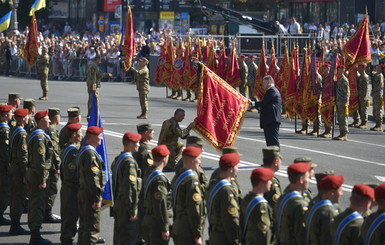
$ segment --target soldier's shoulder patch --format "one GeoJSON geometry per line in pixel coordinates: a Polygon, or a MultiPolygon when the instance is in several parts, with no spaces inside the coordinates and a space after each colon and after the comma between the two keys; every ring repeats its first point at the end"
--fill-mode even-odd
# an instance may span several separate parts
{"type": "Polygon", "coordinates": [[[198,180],[194,180],[193,184],[195,185],[199,185],[199,181],[198,180]]]}
{"type": "Polygon", "coordinates": [[[22,135],[22,138],[26,138],[26,135],[22,135]]]}
{"type": "Polygon", "coordinates": [[[16,126],[16,121],[11,121],[11,126],[14,126],[12,127],[16,126]]]}
{"type": "Polygon", "coordinates": [[[261,214],[265,214],[267,212],[266,209],[262,209],[260,210],[261,214]]]}
{"type": "Polygon", "coordinates": [[[230,193],[229,196],[230,198],[234,198],[234,194],[232,193],[230,193]]]}
{"type": "Polygon", "coordinates": [[[279,187],[279,184],[275,182],[276,183],[273,183],[274,188],[275,187],[279,187]]]}
{"type": "Polygon", "coordinates": [[[95,160],[96,158],[96,156],[92,156],[92,160],[95,160]]]}
{"type": "Polygon", "coordinates": [[[308,211],[308,207],[306,206],[304,206],[303,209],[303,211],[308,211]]]}
{"type": "Polygon", "coordinates": [[[92,172],[96,173],[99,172],[99,168],[96,166],[92,166],[94,167],[91,167],[92,172]]]}
{"type": "Polygon", "coordinates": [[[303,197],[307,197],[309,195],[305,192],[301,195],[303,195],[303,197]]]}
{"type": "Polygon", "coordinates": [[[278,198],[279,200],[280,195],[278,194],[274,194],[272,198],[273,201],[276,202],[277,202],[278,198]]]}
{"type": "Polygon", "coordinates": [[[195,193],[192,198],[194,198],[192,199],[196,202],[198,202],[202,201],[202,198],[200,194],[199,193],[195,193]]]}
{"type": "Polygon", "coordinates": [[[233,177],[230,178],[231,181],[235,181],[235,178],[233,177]]]}
{"type": "Polygon", "coordinates": [[[237,214],[237,208],[234,206],[229,206],[227,210],[230,215],[234,215],[237,214]]]}
{"type": "Polygon", "coordinates": [[[137,177],[133,175],[129,175],[129,180],[133,182],[135,182],[137,179],[137,177]]]}
{"type": "Polygon", "coordinates": [[[7,144],[9,144],[9,140],[7,138],[5,141],[5,144],[9,145],[7,144]]]}
{"type": "Polygon", "coordinates": [[[45,148],[41,147],[37,147],[39,148],[37,150],[38,154],[43,155],[45,154],[45,148]]]}
{"type": "Polygon", "coordinates": [[[26,151],[27,149],[27,144],[22,144],[21,148],[22,148],[23,151],[26,151]]]}
{"type": "Polygon", "coordinates": [[[163,194],[159,191],[154,194],[154,198],[157,200],[161,200],[163,196],[163,194]]]}
{"type": "Polygon", "coordinates": [[[153,159],[149,158],[148,157],[147,162],[149,165],[153,165],[153,159]]]}
{"type": "Polygon", "coordinates": [[[268,228],[267,224],[263,223],[264,222],[259,222],[258,225],[258,229],[262,231],[266,231],[268,228]]]}
{"type": "Polygon", "coordinates": [[[76,165],[72,163],[68,165],[68,167],[71,171],[72,170],[76,169],[76,165]]]}
{"type": "Polygon", "coordinates": [[[302,225],[305,229],[306,225],[305,222],[302,222],[302,225]]]}
{"type": "Polygon", "coordinates": [[[135,164],[136,163],[130,162],[130,166],[134,166],[135,164]]]}

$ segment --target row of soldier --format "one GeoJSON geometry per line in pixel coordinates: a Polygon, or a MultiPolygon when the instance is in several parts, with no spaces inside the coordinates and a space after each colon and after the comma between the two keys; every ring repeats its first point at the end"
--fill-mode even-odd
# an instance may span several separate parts
{"type": "MultiPolygon", "coordinates": [[[[363,221],[362,216],[367,214],[376,194],[376,201],[379,205],[379,211],[368,217],[363,226],[362,238],[366,238],[364,228],[379,223],[371,221],[383,212],[383,184],[375,190],[365,185],[356,185],[353,189],[350,208],[333,219],[337,212],[333,204],[338,203],[344,177],[337,175],[321,179],[320,184],[320,194],[310,202],[309,181],[314,170],[308,159],[295,159],[297,163],[289,166],[288,171],[290,185],[282,192],[278,179],[273,174],[280,169],[282,158],[277,147],[268,147],[263,149],[263,168],[257,168],[251,173],[252,191],[242,199],[240,188],[236,179],[240,157],[235,148],[225,148],[219,162],[219,168],[213,174],[209,182],[201,166],[202,140],[195,136],[189,136],[181,160],[176,166],[176,173],[171,184],[162,172],[167,165],[170,150],[163,144],[150,151],[149,144],[155,134],[150,124],[142,124],[137,126],[139,134],[127,133],[123,135],[123,151],[115,159],[111,167],[114,198],[114,244],[136,244],[137,240],[145,240],[146,244],[167,244],[171,235],[176,244],[202,244],[206,217],[208,222],[210,244],[236,244],[242,241],[254,245],[253,239],[270,245],[275,241],[280,244],[300,244],[321,238],[340,239],[336,244],[353,244],[361,239],[359,229],[363,221]],[[310,229],[312,220],[318,209],[325,206],[331,210],[328,214],[329,222],[322,231],[327,233],[311,234],[319,229],[310,229]],[[354,223],[348,223],[341,229],[335,229],[340,216],[354,214],[354,223]],[[351,225],[358,232],[346,232],[351,225]],[[309,202],[316,210],[306,209],[309,202]],[[173,230],[170,221],[171,214],[173,218],[173,230]],[[335,235],[336,230],[344,231],[335,235]],[[322,200],[330,200],[318,205],[322,200]]],[[[61,213],[62,217],[61,238],[62,244],[71,244],[76,232],[76,223],[79,217],[78,244],[94,244],[103,241],[99,237],[101,197],[106,181],[103,162],[95,149],[101,142],[103,129],[98,127],[88,127],[85,144],[81,146],[82,136],[79,108],[69,108],[68,113],[68,124],[54,137],[47,136],[50,121],[59,115],[58,110],[41,111],[35,114],[36,127],[27,134],[22,128],[28,123],[28,110],[18,109],[14,111],[16,125],[3,143],[24,153],[24,161],[11,157],[9,170],[17,166],[18,179],[27,184],[29,188],[29,207],[28,220],[31,236],[30,244],[51,244],[40,236],[40,228],[44,218],[50,171],[57,173],[61,170],[62,179],[61,200],[61,213]],[[53,168],[54,145],[58,145],[61,167],[53,168]],[[79,202],[79,206],[67,204],[79,202]]],[[[12,212],[15,202],[11,202],[11,229],[24,233],[19,223],[25,196],[12,194],[12,198],[21,198],[23,202],[19,202],[16,209],[20,212],[12,212]]],[[[0,112],[3,130],[7,130],[6,122],[13,125],[12,115],[13,107],[9,105],[1,105],[0,112]]],[[[384,229],[371,229],[370,239],[381,236],[377,232],[384,229]]],[[[325,218],[322,211],[319,218],[322,223],[325,218]]]]}

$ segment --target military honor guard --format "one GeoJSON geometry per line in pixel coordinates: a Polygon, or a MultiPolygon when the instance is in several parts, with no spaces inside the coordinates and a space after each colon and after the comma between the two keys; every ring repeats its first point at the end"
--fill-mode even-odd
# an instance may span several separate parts
{"type": "Polygon", "coordinates": [[[272,180],[274,176],[274,172],[271,168],[257,168],[252,171],[250,178],[252,186],[252,190],[243,198],[241,205],[241,218],[242,240],[242,244],[249,245],[257,244],[266,245],[274,244],[273,214],[272,209],[268,202],[263,196],[266,192],[270,190],[272,184],[272,180]]]}
{"type": "Polygon", "coordinates": [[[9,143],[10,149],[10,157],[11,161],[8,172],[9,172],[11,191],[12,192],[10,206],[11,226],[9,232],[10,235],[25,235],[30,233],[20,226],[20,221],[23,211],[25,208],[25,202],[27,195],[27,181],[26,177],[28,161],[27,136],[27,133],[23,127],[28,123],[29,118],[28,115],[28,109],[17,109],[14,114],[16,125],[12,129],[10,133],[10,139],[9,143]]]}
{"type": "Polygon", "coordinates": [[[140,145],[138,151],[133,154],[134,157],[141,171],[142,175],[143,176],[144,176],[147,170],[153,163],[153,158],[152,156],[150,144],[151,140],[153,140],[154,136],[154,132],[155,132],[151,124],[147,123],[142,123],[144,124],[138,124],[137,127],[137,132],[141,135],[141,139],[139,143],[140,145]]]}
{"type": "MultiPolygon", "coordinates": [[[[263,157],[263,167],[271,169],[274,173],[278,171],[281,167],[282,163],[282,156],[280,152],[280,150],[278,146],[267,146],[269,147],[265,147],[262,149],[263,157]]],[[[273,208],[281,195],[282,195],[282,191],[279,179],[275,176],[274,177],[273,175],[271,188],[264,193],[264,198],[268,201],[269,205],[273,208]]]]}
{"type": "Polygon", "coordinates": [[[370,79],[368,75],[365,70],[367,66],[364,62],[358,66],[358,91],[359,105],[358,110],[354,112],[353,116],[354,122],[349,126],[352,126],[358,128],[365,129],[367,128],[368,112],[367,108],[369,104],[369,99],[368,88],[370,79]],[[359,118],[361,121],[361,123],[359,123],[359,118]]]}
{"type": "Polygon", "coordinates": [[[78,196],[79,186],[79,175],[78,171],[79,167],[77,164],[77,155],[83,136],[81,129],[82,125],[78,123],[74,123],[66,126],[67,134],[69,138],[68,142],[64,145],[60,155],[61,159],[61,166],[60,171],[62,183],[60,193],[60,203],[61,225],[61,233],[60,240],[62,245],[72,245],[77,231],[77,222],[79,218],[78,196]]]}
{"type": "Polygon", "coordinates": [[[248,67],[245,61],[246,56],[244,55],[240,55],[238,59],[239,67],[240,69],[241,83],[239,86],[239,91],[242,95],[246,97],[246,90],[248,75],[248,67]]]}
{"type": "Polygon", "coordinates": [[[373,76],[372,82],[372,86],[371,95],[373,99],[373,116],[376,123],[376,125],[370,130],[374,131],[382,131],[382,125],[383,113],[382,106],[383,102],[384,76],[382,72],[382,65],[377,65],[376,67],[376,71],[373,76]]]}
{"type": "Polygon", "coordinates": [[[139,59],[139,65],[140,69],[138,70],[133,67],[131,67],[131,69],[134,73],[135,77],[134,81],[135,81],[137,89],[138,90],[141,109],[141,113],[137,118],[141,119],[145,119],[147,118],[148,106],[148,94],[150,90],[150,74],[147,66],[149,62],[146,58],[142,57],[140,58],[139,59]]]}
{"type": "Polygon", "coordinates": [[[176,245],[185,244],[194,244],[199,245],[203,244],[203,228],[202,219],[204,212],[205,204],[200,182],[196,171],[201,162],[202,149],[194,146],[188,146],[182,151],[183,164],[183,168],[179,175],[177,173],[173,178],[171,187],[172,191],[172,203],[174,215],[174,219],[172,233],[173,240],[176,245]]]}
{"type": "Polygon", "coordinates": [[[69,141],[70,135],[68,135],[67,126],[71,124],[77,123],[81,123],[81,117],[80,108],[78,107],[72,107],[68,109],[67,112],[68,117],[66,125],[60,130],[59,137],[59,147],[61,151],[64,147],[64,145],[68,143],[69,141]]]}
{"type": "Polygon", "coordinates": [[[356,184],[353,188],[352,193],[350,199],[350,206],[344,211],[334,218],[334,221],[332,225],[331,232],[333,244],[338,245],[357,245],[361,244],[359,239],[361,227],[364,221],[363,215],[369,209],[374,199],[374,189],[368,185],[362,184],[356,184]]]}
{"type": "Polygon", "coordinates": [[[139,230],[138,207],[139,201],[139,197],[142,186],[141,170],[140,169],[132,154],[138,151],[139,147],[139,142],[141,139],[141,135],[129,132],[123,135],[123,152],[117,156],[111,166],[112,176],[114,203],[113,211],[114,219],[114,233],[113,244],[115,245],[128,244],[136,245],[139,230]]]}
{"type": "Polygon", "coordinates": [[[154,164],[150,166],[143,180],[144,211],[143,226],[143,231],[145,243],[149,245],[165,245],[169,244],[170,234],[170,227],[171,227],[169,218],[172,216],[172,208],[169,199],[171,194],[170,183],[168,179],[163,172],[163,168],[167,165],[168,157],[170,153],[166,145],[160,145],[152,149],[152,155],[154,159],[154,164]]]}
{"type": "MultiPolygon", "coordinates": [[[[22,96],[18,93],[9,93],[8,96],[8,105],[12,105],[13,107],[13,112],[20,107],[21,97],[22,96]]],[[[12,117],[12,118],[8,123],[11,129],[15,126],[16,126],[16,121],[14,117],[12,117]]]]}
{"type": "Polygon", "coordinates": [[[276,223],[276,228],[277,244],[306,244],[305,223],[305,214],[307,210],[307,203],[302,195],[303,192],[309,188],[310,180],[310,175],[311,165],[308,163],[296,163],[290,165],[287,170],[290,184],[286,191],[278,200],[274,208],[274,212],[276,223]]]}
{"type": "Polygon", "coordinates": [[[103,127],[92,126],[87,128],[86,135],[86,144],[80,148],[77,158],[77,165],[79,169],[79,179],[80,187],[78,195],[79,205],[79,218],[78,241],[78,245],[87,245],[99,243],[103,243],[105,239],[99,237],[100,231],[100,217],[102,197],[106,183],[105,164],[98,152],[94,149],[102,143],[102,139],[103,127]]]}
{"type": "Polygon", "coordinates": [[[237,153],[226,153],[221,156],[219,163],[220,174],[218,178],[211,180],[206,193],[207,211],[207,215],[209,223],[209,242],[211,245],[234,244],[240,244],[240,220],[239,205],[236,193],[230,182],[231,178],[236,176],[238,171],[238,165],[240,161],[240,155],[237,153]]]}
{"type": "Polygon", "coordinates": [[[51,139],[45,132],[45,131],[49,126],[50,121],[48,115],[48,111],[40,111],[35,114],[35,120],[37,124],[36,128],[29,133],[27,140],[29,158],[28,163],[27,177],[29,202],[28,213],[28,223],[31,233],[30,244],[51,244],[50,240],[43,239],[40,234],[40,230],[45,216],[45,212],[47,204],[47,187],[49,172],[51,168],[53,152],[53,147],[51,139]]]}
{"type": "Polygon", "coordinates": [[[49,127],[45,131],[46,133],[51,139],[53,150],[51,169],[49,170],[49,174],[47,184],[47,204],[46,208],[45,213],[44,223],[60,223],[60,218],[52,214],[52,208],[53,208],[57,193],[58,192],[57,185],[59,178],[61,161],[60,157],[59,140],[59,132],[56,128],[59,123],[61,118],[60,113],[60,108],[49,108],[48,112],[50,123],[49,127]]]}
{"type": "Polygon", "coordinates": [[[8,122],[12,119],[13,113],[13,105],[1,105],[0,108],[0,225],[9,225],[11,222],[3,217],[4,213],[8,206],[10,202],[10,191],[8,170],[10,163],[9,143],[10,139],[10,128],[8,122]]]}
{"type": "MultiPolygon", "coordinates": [[[[253,55],[249,55],[246,64],[247,62],[248,69],[247,78],[247,82],[249,98],[250,100],[255,101],[257,100],[254,94],[254,89],[258,67],[255,63],[255,56],[253,55]]],[[[255,111],[256,111],[255,107],[250,110],[255,111]]]]}
{"type": "Polygon", "coordinates": [[[336,95],[335,99],[337,115],[339,125],[340,135],[336,137],[332,138],[335,140],[340,140],[345,141],[347,140],[348,126],[348,109],[349,105],[350,91],[349,82],[347,78],[344,74],[345,70],[345,66],[341,65],[337,67],[336,95]]]}
{"type": "Polygon", "coordinates": [[[334,244],[331,236],[331,227],[334,217],[338,215],[338,211],[334,205],[339,203],[340,198],[343,194],[342,187],[343,182],[344,184],[344,177],[341,175],[330,175],[325,177],[321,180],[320,185],[322,188],[322,199],[313,206],[309,211],[308,215],[306,219],[306,240],[307,244],[313,245],[324,244],[334,244]]]}
{"type": "Polygon", "coordinates": [[[40,97],[39,100],[48,100],[48,80],[49,68],[50,58],[48,54],[48,50],[45,46],[42,50],[42,54],[36,64],[37,68],[37,71],[40,78],[42,91],[43,92],[43,96],[40,97]]]}
{"type": "Polygon", "coordinates": [[[23,104],[23,108],[28,109],[29,113],[28,112],[29,119],[28,124],[24,127],[28,134],[29,133],[36,127],[36,122],[34,119],[34,115],[36,111],[36,103],[34,99],[24,99],[23,104]]]}
{"type": "Polygon", "coordinates": [[[322,193],[327,190],[323,190],[323,189],[320,185],[321,180],[325,177],[329,175],[334,175],[334,170],[326,170],[326,171],[319,173],[315,173],[316,184],[318,193],[317,194],[316,196],[311,199],[308,206],[309,210],[313,207],[312,206],[322,200],[322,193]]]}

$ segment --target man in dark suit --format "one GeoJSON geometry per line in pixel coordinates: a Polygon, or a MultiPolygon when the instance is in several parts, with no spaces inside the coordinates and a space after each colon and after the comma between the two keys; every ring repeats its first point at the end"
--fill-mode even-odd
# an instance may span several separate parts
{"type": "Polygon", "coordinates": [[[266,92],[265,92],[263,100],[255,103],[255,108],[260,111],[260,126],[264,131],[267,146],[271,146],[273,145],[280,146],[279,141],[279,129],[281,122],[281,114],[282,110],[281,103],[281,95],[277,88],[274,85],[274,79],[269,75],[264,77],[262,83],[264,88],[266,92]]]}

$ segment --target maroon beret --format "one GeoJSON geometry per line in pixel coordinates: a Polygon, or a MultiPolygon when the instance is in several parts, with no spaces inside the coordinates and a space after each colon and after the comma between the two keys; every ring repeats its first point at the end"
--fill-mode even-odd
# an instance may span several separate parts
{"type": "Polygon", "coordinates": [[[354,186],[352,192],[356,193],[363,196],[368,197],[370,199],[374,200],[374,189],[371,187],[365,184],[357,184],[355,185],[354,186]]]}
{"type": "Polygon", "coordinates": [[[249,55],[249,58],[255,58],[255,56],[253,55],[249,55]]]}
{"type": "Polygon", "coordinates": [[[70,124],[66,127],[67,131],[71,132],[75,132],[81,129],[82,128],[82,124],[78,123],[72,123],[74,124],[70,124]]]}
{"type": "Polygon", "coordinates": [[[274,177],[274,171],[272,169],[268,168],[261,167],[253,170],[251,174],[251,178],[255,180],[258,180],[266,182],[270,180],[274,177]]]}
{"type": "Polygon", "coordinates": [[[240,58],[246,58],[246,56],[242,54],[241,56],[240,54],[240,58]]]}
{"type": "Polygon", "coordinates": [[[310,163],[300,162],[299,163],[291,164],[287,169],[287,173],[289,174],[298,173],[303,174],[311,170],[311,165],[310,163]]]}
{"type": "Polygon", "coordinates": [[[220,157],[219,164],[222,166],[233,167],[239,164],[240,160],[240,156],[239,153],[228,153],[224,154],[220,157]]]}
{"type": "Polygon", "coordinates": [[[345,69],[346,68],[345,65],[339,65],[337,68],[345,69]]]}
{"type": "Polygon", "coordinates": [[[142,138],[140,134],[132,133],[133,132],[128,132],[124,134],[123,139],[124,139],[134,142],[139,142],[141,139],[142,138]]]}
{"type": "Polygon", "coordinates": [[[170,154],[170,152],[167,147],[167,146],[163,144],[164,145],[160,145],[152,149],[152,155],[155,157],[165,157],[170,154]]]}
{"type": "Polygon", "coordinates": [[[385,199],[385,183],[382,184],[375,188],[375,198],[378,199],[385,199]]]}
{"type": "Polygon", "coordinates": [[[320,186],[325,189],[328,190],[335,190],[341,187],[344,182],[344,176],[340,175],[328,175],[321,179],[320,186]]]}
{"type": "Polygon", "coordinates": [[[14,113],[15,116],[20,117],[24,117],[28,115],[29,111],[28,109],[17,109],[14,113]]]}
{"type": "Polygon", "coordinates": [[[189,146],[185,148],[182,153],[183,156],[196,157],[198,157],[202,152],[202,148],[193,146],[189,146]]]}
{"type": "Polygon", "coordinates": [[[90,134],[97,135],[101,134],[103,131],[103,127],[91,126],[87,128],[86,134],[90,134]]]}
{"type": "Polygon", "coordinates": [[[12,110],[13,108],[13,106],[11,105],[1,105],[0,108],[0,112],[8,112],[12,110]]]}
{"type": "Polygon", "coordinates": [[[36,121],[40,119],[46,117],[44,116],[48,116],[48,111],[40,111],[36,113],[34,117],[36,121]]]}

